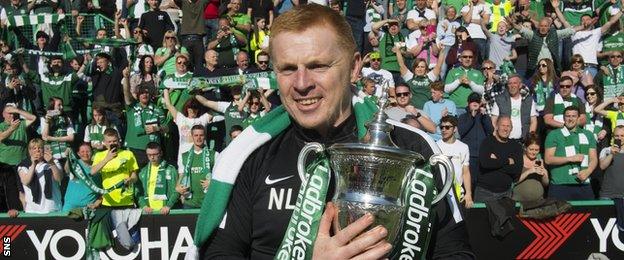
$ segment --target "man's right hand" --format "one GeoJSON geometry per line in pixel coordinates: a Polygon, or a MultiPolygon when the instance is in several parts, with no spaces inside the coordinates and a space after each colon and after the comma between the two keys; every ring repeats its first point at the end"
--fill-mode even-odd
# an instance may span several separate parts
{"type": "Polygon", "coordinates": [[[153,212],[152,208],[146,206],[144,207],[143,208],[143,212],[149,214],[151,214],[153,212]]]}
{"type": "Polygon", "coordinates": [[[329,235],[332,222],[337,222],[337,211],[334,205],[330,201],[327,205],[321,220],[317,237],[314,248],[313,259],[380,259],[390,252],[392,246],[384,240],[388,232],[384,227],[379,226],[363,233],[362,232],[373,223],[374,217],[369,213],[341,230],[335,232],[333,236],[329,235]]]}
{"type": "Polygon", "coordinates": [[[183,195],[187,192],[188,188],[189,187],[184,187],[181,185],[177,185],[175,189],[176,189],[176,190],[179,194],[183,195]]]}
{"type": "Polygon", "coordinates": [[[570,162],[575,163],[581,163],[584,159],[584,155],[580,154],[575,154],[577,155],[574,155],[570,157],[568,157],[570,162]]]}
{"type": "Polygon", "coordinates": [[[110,161],[117,156],[117,150],[115,150],[115,151],[109,150],[105,158],[105,159],[107,162],[110,161]]]}

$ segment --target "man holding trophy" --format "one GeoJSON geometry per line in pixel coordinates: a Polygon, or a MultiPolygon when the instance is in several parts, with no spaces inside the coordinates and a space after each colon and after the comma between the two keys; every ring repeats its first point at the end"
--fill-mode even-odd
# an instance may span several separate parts
{"type": "MultiPolygon", "coordinates": [[[[466,229],[454,197],[449,191],[452,167],[431,138],[421,131],[391,120],[383,113],[376,113],[377,107],[368,100],[358,100],[350,86],[351,79],[356,77],[362,61],[354,43],[349,25],[338,13],[326,7],[311,4],[298,7],[281,15],[273,21],[270,47],[283,105],[251,125],[224,150],[215,165],[212,181],[202,205],[194,238],[198,251],[187,253],[187,258],[226,259],[364,259],[396,258],[407,259],[434,258],[475,259],[468,242],[466,229]],[[441,165],[446,176],[429,173],[430,163],[436,168],[441,165]]],[[[382,110],[388,101],[385,93],[378,103],[382,110]]]]}

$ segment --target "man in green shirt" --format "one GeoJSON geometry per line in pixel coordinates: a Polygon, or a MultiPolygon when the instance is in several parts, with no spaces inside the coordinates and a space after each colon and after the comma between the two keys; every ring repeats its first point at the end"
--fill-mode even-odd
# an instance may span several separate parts
{"type": "Polygon", "coordinates": [[[146,152],[150,163],[141,169],[139,173],[139,181],[135,187],[137,189],[134,194],[138,203],[140,208],[146,213],[151,213],[158,210],[161,214],[167,215],[178,199],[179,195],[176,191],[177,176],[175,167],[162,159],[162,150],[160,144],[153,142],[147,143],[146,152]]]}
{"type": "Polygon", "coordinates": [[[580,115],[576,124],[585,125],[587,119],[585,115],[585,107],[580,99],[576,95],[572,94],[573,80],[568,76],[563,76],[559,81],[559,85],[558,92],[554,95],[546,99],[544,111],[544,122],[547,126],[547,127],[556,129],[564,127],[565,123],[564,116],[564,112],[567,107],[574,106],[580,110],[580,115]]]}
{"type": "MultiPolygon", "coordinates": [[[[241,126],[243,125],[243,120],[248,117],[248,113],[244,107],[246,105],[241,96],[241,91],[242,87],[236,86],[231,88],[231,92],[233,99],[231,102],[219,101],[215,101],[209,100],[204,97],[200,95],[195,96],[196,100],[200,102],[203,105],[215,111],[223,114],[226,128],[226,131],[230,131],[232,126],[238,125],[241,126]],[[243,107],[243,110],[238,108],[243,107]]],[[[226,143],[228,143],[232,140],[228,134],[226,137],[226,143]]]]}
{"type": "Polygon", "coordinates": [[[125,146],[131,150],[134,154],[140,167],[145,166],[148,162],[145,148],[149,142],[161,143],[161,135],[168,131],[167,126],[161,123],[165,120],[164,111],[153,103],[150,93],[150,89],[153,89],[152,83],[141,83],[138,87],[138,100],[135,100],[130,92],[128,84],[123,85],[124,98],[126,106],[125,114],[127,121],[127,130],[125,138],[125,146]]]}
{"type": "Polygon", "coordinates": [[[209,148],[205,144],[205,127],[201,125],[196,125],[191,128],[191,133],[193,141],[193,147],[182,154],[182,167],[178,169],[179,177],[178,175],[179,182],[176,189],[181,196],[184,208],[200,208],[211,179],[213,166],[218,153],[209,148]]]}
{"type": "Polygon", "coordinates": [[[549,197],[564,200],[585,200],[594,199],[594,195],[590,183],[590,176],[596,167],[598,162],[597,160],[596,143],[592,133],[582,128],[578,127],[579,117],[581,114],[577,106],[570,106],[564,109],[564,127],[551,131],[548,135],[545,142],[545,163],[550,166],[551,181],[549,188],[549,197]]]}
{"type": "Polygon", "coordinates": [[[603,89],[603,96],[604,100],[606,100],[619,96],[620,93],[624,92],[624,66],[622,66],[624,51],[620,50],[614,50],[609,53],[609,64],[603,67],[605,69],[600,70],[594,80],[595,84],[603,89]]]}
{"type": "Polygon", "coordinates": [[[26,130],[37,118],[32,114],[16,108],[10,104],[3,107],[2,116],[4,121],[0,123],[0,198],[5,198],[0,201],[0,212],[7,212],[10,217],[16,217],[21,206],[19,199],[19,192],[17,189],[17,176],[16,167],[22,160],[26,159],[27,145],[28,140],[26,130]]]}
{"type": "Polygon", "coordinates": [[[35,81],[40,85],[44,104],[48,102],[51,97],[59,97],[63,102],[64,111],[70,115],[71,119],[75,119],[72,112],[73,110],[73,101],[72,97],[73,89],[79,79],[78,75],[74,72],[66,73],[62,73],[63,67],[63,59],[59,56],[52,56],[49,61],[49,71],[44,73],[40,73],[35,81]]]}
{"type": "Polygon", "coordinates": [[[447,75],[445,82],[445,92],[449,95],[449,99],[457,105],[458,115],[464,114],[467,104],[467,98],[473,91],[481,95],[484,93],[484,85],[485,78],[481,72],[473,68],[472,67],[475,57],[472,50],[466,49],[462,51],[460,58],[461,66],[451,69],[447,75]]]}

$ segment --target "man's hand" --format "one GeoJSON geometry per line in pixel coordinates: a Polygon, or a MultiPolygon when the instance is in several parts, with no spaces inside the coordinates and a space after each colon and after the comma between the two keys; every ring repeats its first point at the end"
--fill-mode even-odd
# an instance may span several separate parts
{"type": "Polygon", "coordinates": [[[466,194],[464,197],[465,208],[469,209],[473,207],[474,203],[473,198],[472,200],[472,195],[470,194],[466,194]]]}
{"type": "Polygon", "coordinates": [[[448,109],[445,107],[444,107],[441,112],[441,117],[444,117],[448,115],[448,109]]]}
{"type": "Polygon", "coordinates": [[[11,209],[7,211],[7,215],[11,218],[15,218],[19,215],[19,211],[14,209],[11,209]]]}
{"type": "Polygon", "coordinates": [[[510,165],[514,165],[515,163],[516,162],[512,159],[514,158],[508,158],[509,164],[510,165]]]}
{"type": "Polygon", "coordinates": [[[164,215],[168,215],[170,211],[170,208],[166,206],[165,206],[161,208],[160,213],[164,215]]]}
{"type": "Polygon", "coordinates": [[[149,214],[151,214],[153,211],[153,209],[147,206],[143,207],[143,212],[149,214]]]}
{"type": "Polygon", "coordinates": [[[578,180],[582,183],[583,182],[588,179],[588,178],[591,173],[586,168],[585,170],[581,170],[577,175],[578,180]]]}
{"type": "Polygon", "coordinates": [[[109,150],[104,160],[106,160],[108,162],[115,158],[117,156],[117,152],[116,150],[114,151],[109,150]]]}
{"type": "Polygon", "coordinates": [[[388,232],[384,227],[379,226],[363,233],[362,232],[373,223],[374,218],[371,214],[367,214],[343,229],[335,232],[335,236],[330,236],[330,229],[333,222],[337,222],[337,211],[332,202],[329,202],[326,207],[319,226],[318,235],[314,245],[313,259],[380,259],[390,252],[392,246],[384,240],[388,232]]]}
{"type": "Polygon", "coordinates": [[[581,163],[584,159],[584,155],[581,154],[577,154],[569,157],[567,157],[569,161],[569,162],[574,163],[581,163]]]}
{"type": "Polygon", "coordinates": [[[204,180],[200,180],[200,183],[203,189],[205,189],[209,186],[210,182],[210,180],[202,179],[204,180]]]}
{"type": "Polygon", "coordinates": [[[177,185],[175,189],[176,189],[176,190],[180,195],[184,195],[187,191],[189,189],[188,187],[184,187],[181,185],[177,185]]]}
{"type": "Polygon", "coordinates": [[[615,145],[612,145],[610,148],[611,155],[612,154],[616,154],[620,152],[621,148],[615,145]]]}
{"type": "Polygon", "coordinates": [[[469,79],[467,76],[462,76],[460,79],[460,83],[462,84],[466,84],[466,85],[470,84],[470,80],[469,79]]]}

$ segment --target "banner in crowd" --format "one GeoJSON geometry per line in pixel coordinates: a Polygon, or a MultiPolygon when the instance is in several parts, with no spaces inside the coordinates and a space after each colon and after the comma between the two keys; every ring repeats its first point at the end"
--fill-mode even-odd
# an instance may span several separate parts
{"type": "Polygon", "coordinates": [[[278,89],[275,73],[271,71],[266,72],[262,72],[239,75],[233,75],[217,77],[194,77],[190,83],[190,89],[211,89],[222,86],[228,86],[243,85],[243,90],[250,89],[278,89]]]}
{"type": "Polygon", "coordinates": [[[46,24],[55,24],[65,18],[65,14],[36,14],[34,15],[12,15],[7,17],[7,21],[8,27],[13,27],[11,26],[17,27],[33,25],[46,24]]]}
{"type": "MultiPolygon", "coordinates": [[[[511,218],[515,230],[501,240],[491,237],[487,209],[481,206],[466,211],[465,218],[472,248],[478,259],[587,259],[590,254],[602,254],[611,259],[624,259],[624,237],[617,228],[614,206],[608,201],[573,203],[574,207],[570,211],[550,220],[539,221],[511,218]]],[[[3,214],[0,218],[0,236],[3,240],[0,246],[0,250],[5,259],[81,259],[86,250],[86,221],[77,222],[59,214],[48,216],[34,216],[34,214],[23,214],[14,220],[3,214]]],[[[194,227],[198,210],[172,210],[170,215],[143,215],[140,223],[141,245],[132,253],[120,248],[111,249],[100,253],[101,259],[183,259],[188,246],[193,243],[194,227]]],[[[294,197],[290,203],[294,204],[294,197]]]]}

